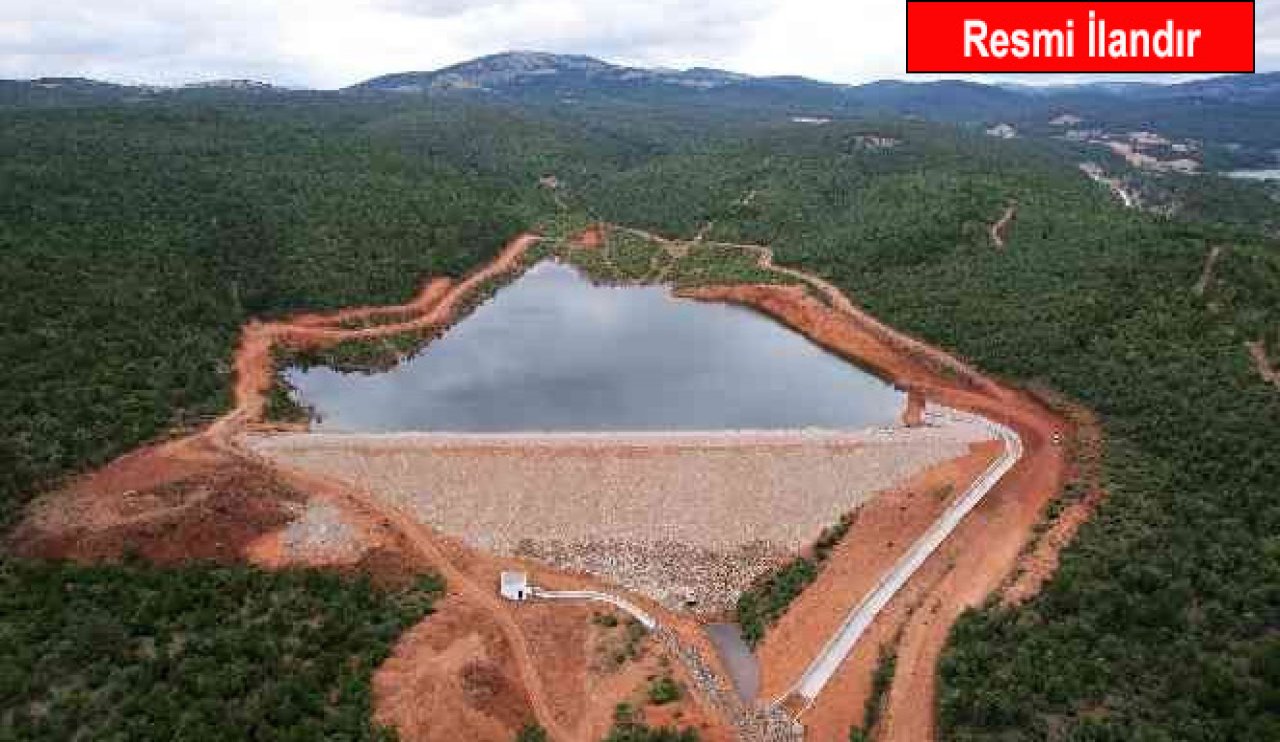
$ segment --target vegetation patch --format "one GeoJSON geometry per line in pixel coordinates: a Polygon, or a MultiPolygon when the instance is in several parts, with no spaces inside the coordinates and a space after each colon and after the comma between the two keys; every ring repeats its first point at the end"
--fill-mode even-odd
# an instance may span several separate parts
{"type": "Polygon", "coordinates": [[[545,729],[539,725],[530,723],[522,727],[518,732],[515,738],[515,742],[548,742],[548,735],[545,729]]]}
{"type": "Polygon", "coordinates": [[[773,572],[765,575],[739,597],[736,607],[737,620],[741,628],[744,641],[751,647],[757,646],[764,637],[766,630],[782,616],[790,605],[817,576],[834,548],[847,534],[857,517],[856,511],[841,516],[839,522],[824,529],[814,544],[812,556],[799,556],[773,572]]]}
{"type": "Polygon", "coordinates": [[[680,730],[673,727],[650,727],[644,723],[642,712],[627,703],[620,703],[614,710],[614,724],[603,742],[697,742],[699,738],[697,731],[691,728],[680,730]]]}
{"type": "Polygon", "coordinates": [[[615,615],[608,613],[596,613],[593,617],[592,622],[606,631],[606,636],[598,643],[597,650],[601,666],[607,671],[613,671],[630,661],[634,661],[643,656],[644,650],[643,644],[649,633],[642,623],[629,616],[624,622],[620,622],[615,615]]]}
{"type": "Polygon", "coordinates": [[[880,645],[876,668],[873,674],[871,691],[865,702],[862,725],[851,727],[849,737],[850,742],[866,742],[871,739],[883,713],[888,693],[891,687],[896,669],[896,653],[891,646],[880,645]]]}
{"type": "Polygon", "coordinates": [[[609,229],[603,245],[592,248],[579,247],[566,239],[553,246],[554,254],[575,266],[596,283],[625,285],[630,284],[667,283],[678,289],[714,285],[747,284],[804,284],[796,278],[759,267],[757,253],[748,249],[732,245],[694,241],[663,242],[625,228],[615,227],[609,229]]]}
{"type": "Polygon", "coordinates": [[[669,277],[680,288],[691,288],[709,285],[758,284],[807,285],[796,278],[759,267],[757,254],[744,248],[712,243],[687,243],[691,247],[672,264],[669,277]]]}
{"type": "Polygon", "coordinates": [[[391,734],[371,723],[370,677],[402,631],[428,614],[444,586],[438,578],[424,577],[408,588],[384,593],[364,579],[350,579],[314,571],[261,572],[250,568],[195,567],[174,571],[134,566],[92,568],[7,562],[0,564],[0,616],[0,739],[180,739],[388,739],[391,734]]]}
{"type": "Polygon", "coordinates": [[[680,700],[685,695],[679,683],[666,674],[651,679],[647,688],[646,693],[649,702],[655,705],[663,705],[680,700]]]}

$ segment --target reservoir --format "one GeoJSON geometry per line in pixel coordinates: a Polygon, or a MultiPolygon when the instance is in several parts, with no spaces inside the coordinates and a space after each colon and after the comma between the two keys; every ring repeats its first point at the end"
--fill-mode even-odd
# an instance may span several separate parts
{"type": "Polygon", "coordinates": [[[558,432],[820,428],[847,429],[894,423],[902,412],[904,395],[882,380],[815,345],[805,337],[753,311],[735,306],[674,298],[666,286],[596,286],[571,267],[546,260],[500,291],[448,332],[387,372],[344,374],[328,367],[290,368],[285,373],[299,401],[316,411],[313,430],[331,432],[558,432]]]}
{"type": "Polygon", "coordinates": [[[1254,180],[1280,180],[1280,169],[1251,169],[1249,170],[1239,170],[1223,172],[1222,174],[1227,177],[1239,179],[1254,180]]]}

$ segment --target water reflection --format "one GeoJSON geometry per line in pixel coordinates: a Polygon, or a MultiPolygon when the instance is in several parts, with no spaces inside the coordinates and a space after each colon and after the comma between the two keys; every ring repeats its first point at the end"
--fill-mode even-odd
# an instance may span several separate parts
{"type": "Polygon", "coordinates": [[[901,410],[902,395],[884,382],[819,348],[804,337],[753,312],[738,307],[674,299],[664,287],[602,287],[592,285],[570,267],[546,261],[539,264],[413,358],[382,374],[343,374],[328,368],[290,369],[287,374],[302,399],[321,414],[315,429],[376,432],[418,430],[455,432],[766,429],[805,427],[860,427],[891,422],[901,410]]]}

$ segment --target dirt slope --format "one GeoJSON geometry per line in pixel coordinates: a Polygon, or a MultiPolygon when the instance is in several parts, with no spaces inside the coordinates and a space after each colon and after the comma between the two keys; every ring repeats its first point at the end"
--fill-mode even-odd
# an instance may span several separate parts
{"type": "MultiPolygon", "coordinates": [[[[1064,451],[1053,443],[1054,433],[1071,433],[1071,424],[1029,394],[1003,386],[946,353],[896,331],[848,303],[834,302],[829,307],[796,287],[758,286],[710,287],[684,292],[692,298],[740,303],[770,314],[835,352],[875,368],[888,377],[947,406],[976,413],[1013,428],[1023,439],[1025,456],[969,516],[876,621],[867,642],[847,660],[838,677],[871,675],[875,661],[872,636],[886,640],[901,630],[897,672],[889,697],[880,739],[915,742],[933,738],[936,665],[951,624],[966,607],[977,605],[1013,573],[1021,551],[1049,501],[1060,491],[1067,473],[1064,451]],[[913,601],[929,606],[925,611],[907,611],[913,601]]],[[[843,714],[827,708],[860,703],[850,697],[847,683],[832,682],[803,720],[814,725],[815,740],[848,733],[834,728],[843,714]]]]}
{"type": "MultiPolygon", "coordinates": [[[[567,665],[557,667],[544,635],[571,637],[573,629],[530,622],[496,597],[492,584],[501,562],[454,545],[414,518],[358,490],[287,467],[269,466],[240,446],[240,434],[260,421],[273,374],[271,350],[277,344],[308,348],[441,326],[450,321],[467,297],[486,280],[515,269],[537,236],[525,234],[510,242],[494,261],[456,284],[443,279],[429,283],[411,303],[389,307],[365,307],[274,322],[251,322],[245,327],[236,356],[235,405],[231,411],[195,436],[146,448],[122,458],[37,505],[19,532],[36,553],[73,553],[74,533],[106,532],[143,523],[159,540],[177,535],[194,544],[199,530],[174,528],[176,512],[189,514],[183,524],[210,523],[210,513],[246,525],[243,533],[220,535],[221,549],[235,553],[281,523],[296,493],[334,506],[363,531],[385,534],[386,551],[407,564],[439,570],[451,588],[438,623],[457,630],[418,627],[407,636],[380,677],[379,717],[394,721],[409,738],[433,738],[420,702],[467,720],[468,739],[504,735],[528,717],[536,719],[556,739],[587,739],[608,724],[601,702],[622,691],[614,686],[585,707],[563,693],[582,693],[581,686],[566,691],[548,686],[582,674],[567,665]],[[245,496],[236,502],[217,499],[232,489],[245,496]]],[[[917,741],[932,738],[936,663],[950,626],[964,608],[979,602],[1009,578],[1046,503],[1056,495],[1068,473],[1064,450],[1053,442],[1055,433],[1073,434],[1072,425],[1029,394],[1004,386],[944,352],[893,330],[860,310],[832,284],[800,271],[774,266],[768,247],[738,246],[756,253],[759,265],[804,281],[821,300],[800,286],[728,286],[700,288],[685,295],[705,300],[736,302],[765,312],[827,347],[943,404],[981,414],[1014,428],[1023,438],[1026,456],[969,517],[881,615],[869,635],[887,641],[898,635],[898,673],[890,692],[879,738],[917,741]]],[[[850,705],[857,709],[874,664],[874,641],[864,641],[807,715],[815,740],[845,737],[850,705]]],[[[695,704],[683,711],[713,738],[726,734],[722,721],[695,704]]],[[[772,684],[781,683],[789,666],[804,663],[782,649],[770,649],[772,684]]],[[[1070,524],[1036,551],[1049,564],[1074,527],[1070,524]]],[[[529,567],[539,581],[590,584],[586,578],[559,576],[529,567]]],[[[96,559],[110,550],[94,547],[83,556],[96,559]]],[[[142,535],[118,532],[120,545],[142,535]]]]}

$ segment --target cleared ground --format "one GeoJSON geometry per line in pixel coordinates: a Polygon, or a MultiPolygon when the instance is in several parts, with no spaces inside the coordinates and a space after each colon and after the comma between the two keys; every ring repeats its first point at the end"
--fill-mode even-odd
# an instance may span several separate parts
{"type": "Polygon", "coordinates": [[[648,595],[669,606],[715,611],[729,607],[753,580],[813,541],[821,530],[879,490],[896,485],[921,469],[967,454],[969,443],[987,437],[980,431],[956,424],[947,427],[901,428],[846,432],[741,432],[677,434],[463,435],[421,434],[363,435],[287,434],[253,437],[250,448],[283,464],[343,480],[418,515],[421,521],[478,548],[501,555],[531,557],[562,569],[587,572],[648,595]]]}

